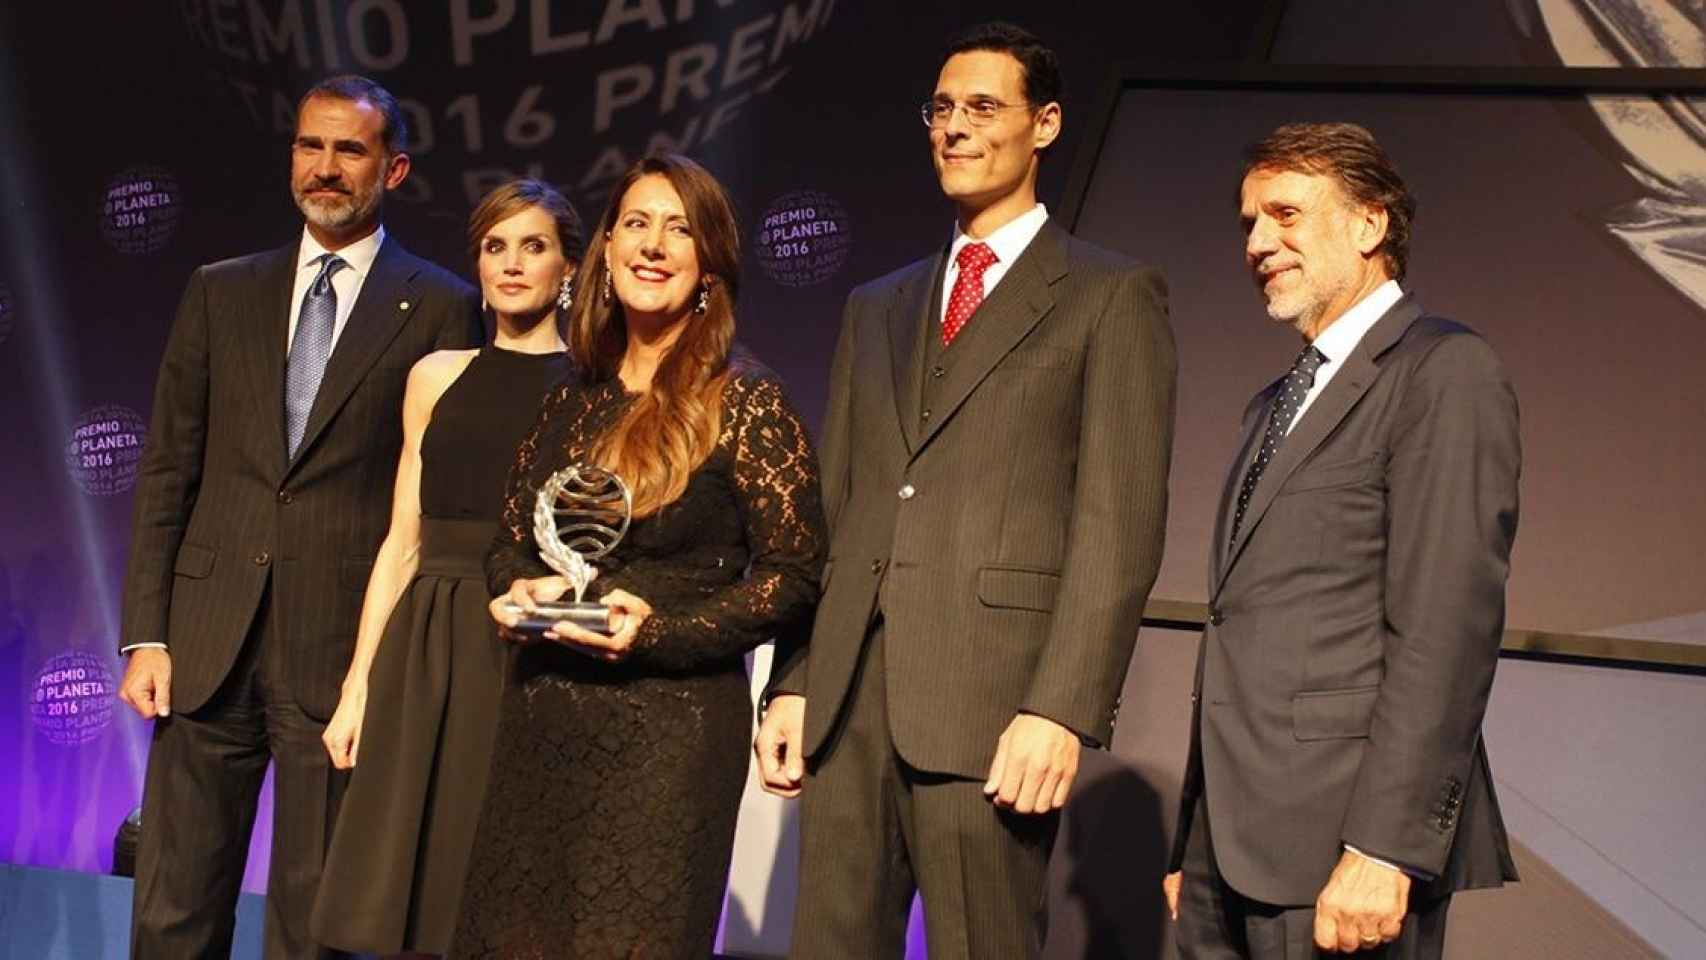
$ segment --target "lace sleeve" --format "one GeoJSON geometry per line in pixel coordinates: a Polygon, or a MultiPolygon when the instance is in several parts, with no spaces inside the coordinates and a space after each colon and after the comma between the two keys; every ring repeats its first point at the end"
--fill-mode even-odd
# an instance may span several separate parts
{"type": "Polygon", "coordinates": [[[552,466],[549,459],[541,462],[540,451],[561,450],[564,428],[564,405],[572,387],[566,383],[552,390],[542,402],[534,424],[520,443],[506,484],[503,517],[485,559],[488,589],[492,597],[507,592],[514,580],[544,577],[553,573],[539,558],[532,532],[532,517],[535,492],[552,466]]]}
{"type": "Polygon", "coordinates": [[[733,485],[751,556],[749,575],[686,608],[653,613],[636,635],[633,659],[667,669],[684,670],[736,656],[775,636],[795,633],[808,624],[816,604],[826,541],[818,468],[805,426],[785,398],[779,381],[767,378],[747,381],[734,414],[739,418],[733,443],[733,485]]]}

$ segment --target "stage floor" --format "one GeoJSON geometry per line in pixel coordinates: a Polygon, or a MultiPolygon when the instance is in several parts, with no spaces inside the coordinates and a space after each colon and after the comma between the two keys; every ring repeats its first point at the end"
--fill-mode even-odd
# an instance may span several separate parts
{"type": "MultiPolygon", "coordinates": [[[[133,882],[128,878],[0,864],[0,956],[0,960],[94,960],[127,956],[133,882]]],[[[260,960],[265,899],[259,894],[243,893],[238,904],[232,960],[260,960]]]]}

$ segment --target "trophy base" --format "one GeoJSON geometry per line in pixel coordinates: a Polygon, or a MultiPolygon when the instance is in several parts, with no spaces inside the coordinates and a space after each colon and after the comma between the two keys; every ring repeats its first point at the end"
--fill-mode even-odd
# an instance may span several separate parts
{"type": "Polygon", "coordinates": [[[612,632],[609,627],[610,608],[598,603],[557,601],[536,603],[536,611],[530,614],[523,611],[521,607],[511,602],[504,603],[505,611],[520,616],[520,621],[512,629],[533,633],[542,633],[560,622],[567,621],[585,630],[608,636],[612,632]]]}

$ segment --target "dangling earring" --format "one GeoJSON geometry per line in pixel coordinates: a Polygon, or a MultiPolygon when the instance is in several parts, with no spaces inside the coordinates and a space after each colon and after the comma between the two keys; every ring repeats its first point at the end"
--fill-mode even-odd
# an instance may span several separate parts
{"type": "Polygon", "coordinates": [[[573,285],[571,279],[566,276],[561,279],[557,303],[562,311],[567,311],[573,306],[573,285]]]}
{"type": "Polygon", "coordinates": [[[703,315],[708,311],[709,289],[708,285],[702,285],[694,310],[694,314],[703,315]]]}
{"type": "Polygon", "coordinates": [[[610,269],[607,264],[604,270],[602,296],[603,301],[606,305],[610,302],[612,295],[612,274],[610,269]]]}

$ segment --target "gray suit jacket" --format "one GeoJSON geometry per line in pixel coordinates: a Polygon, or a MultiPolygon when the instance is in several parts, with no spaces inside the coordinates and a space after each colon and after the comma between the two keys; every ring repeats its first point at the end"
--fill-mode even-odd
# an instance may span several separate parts
{"type": "Polygon", "coordinates": [[[1255,489],[1236,542],[1227,543],[1237,491],[1266,425],[1282,379],[1258,396],[1245,415],[1243,448],[1226,481],[1210,569],[1210,621],[1204,633],[1193,700],[1192,743],[1172,864],[1177,870],[1198,798],[1205,799],[1215,857],[1222,875],[1241,894],[1269,904],[1302,906],[1314,901],[1346,844],[1437,878],[1419,889],[1425,896],[1516,879],[1480,735],[1503,628],[1505,583],[1516,526],[1520,450],[1515,396],[1489,344],[1465,326],[1427,315],[1407,295],[1375,324],[1294,426],[1255,489]]]}
{"type": "Polygon", "coordinates": [[[1051,220],[1012,266],[950,349],[931,365],[923,338],[934,335],[946,250],[856,289],[849,298],[834,361],[821,454],[831,545],[822,598],[809,644],[783,645],[772,689],[806,694],[806,753],[820,752],[844,703],[869,625],[880,608],[885,626],[885,679],[890,727],[899,755],[917,769],[973,778],[986,776],[998,736],[1019,710],[1054,719],[1094,742],[1107,743],[1144,605],[1161,557],[1175,390],[1175,356],[1161,275],[1073,238],[1051,220]]]}
{"type": "Polygon", "coordinates": [[[388,526],[392,487],[402,440],[402,398],[407,373],[418,358],[436,349],[476,346],[483,337],[476,293],[467,283],[385,239],[327,366],[295,458],[288,459],[283,422],[285,347],[297,245],[200,267],[189,281],[166,347],[135,493],[132,539],[125,578],[122,643],[166,642],[173,658],[173,708],[190,713],[206,702],[230,671],[269,583],[294,695],[308,715],[324,719],[333,712],[354,645],[357,619],[374,556],[388,526]]]}

